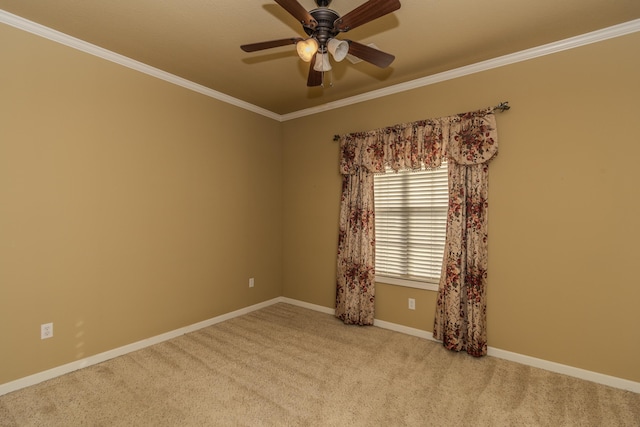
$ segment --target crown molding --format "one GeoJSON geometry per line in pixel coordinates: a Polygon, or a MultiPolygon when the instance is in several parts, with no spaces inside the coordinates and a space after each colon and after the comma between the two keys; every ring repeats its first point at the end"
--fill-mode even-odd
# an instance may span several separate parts
{"type": "Polygon", "coordinates": [[[282,122],[331,110],[422,87],[497,68],[583,46],[640,31],[640,19],[631,21],[581,35],[543,45],[511,54],[506,55],[425,77],[333,102],[287,114],[280,117],[282,122]]]}
{"type": "Polygon", "coordinates": [[[0,9],[0,22],[36,35],[112,62],[157,78],[229,104],[257,113],[281,122],[280,115],[217,91],[132,59],[84,41],[12,14],[0,9]]]}
{"type": "Polygon", "coordinates": [[[207,96],[267,117],[282,122],[331,110],[422,87],[512,64],[614,38],[619,37],[640,31],[640,19],[630,21],[584,34],[514,53],[399,84],[310,108],[282,115],[273,112],[214,90],[132,59],[12,14],[0,9],[0,22],[109,61],[166,81],[207,96]]]}

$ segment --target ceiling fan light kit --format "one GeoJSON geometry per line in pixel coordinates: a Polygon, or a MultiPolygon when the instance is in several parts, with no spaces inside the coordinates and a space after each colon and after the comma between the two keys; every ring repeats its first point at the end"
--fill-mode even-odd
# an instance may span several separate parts
{"type": "Polygon", "coordinates": [[[319,48],[318,42],[313,38],[307,38],[309,39],[298,41],[296,44],[297,53],[302,60],[306,62],[310,62],[314,54],[315,55],[319,48]]]}
{"type": "Polygon", "coordinates": [[[349,46],[348,42],[334,38],[333,38],[328,41],[327,46],[328,51],[332,54],[333,58],[338,62],[341,62],[347,55],[349,50],[349,46]]]}
{"type": "Polygon", "coordinates": [[[335,11],[328,8],[332,0],[315,0],[318,7],[308,12],[297,0],[274,0],[300,22],[308,38],[304,39],[297,37],[243,45],[240,48],[246,52],[252,52],[291,44],[295,44],[298,55],[304,62],[310,62],[307,86],[323,86],[323,73],[331,70],[331,66],[328,53],[332,55],[335,61],[339,62],[349,55],[360,59],[382,68],[387,67],[396,57],[369,46],[354,41],[336,39],[337,35],[345,32],[395,11],[401,7],[399,0],[369,0],[342,17],[335,11]]]}
{"type": "Polygon", "coordinates": [[[315,63],[313,67],[314,70],[320,72],[324,72],[331,71],[332,67],[329,60],[329,55],[326,53],[322,53],[318,52],[316,55],[316,59],[315,63]]]}

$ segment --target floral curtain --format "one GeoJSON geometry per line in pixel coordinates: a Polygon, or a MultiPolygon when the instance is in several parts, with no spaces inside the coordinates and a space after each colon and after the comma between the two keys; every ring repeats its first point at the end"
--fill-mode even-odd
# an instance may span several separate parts
{"type": "Polygon", "coordinates": [[[374,262],[375,258],[374,247],[375,243],[374,220],[373,175],[362,168],[351,174],[344,175],[341,202],[338,253],[338,278],[336,306],[336,315],[347,324],[372,325],[374,321],[374,262]]]}
{"type": "Polygon", "coordinates": [[[444,160],[448,161],[450,198],[445,249],[434,324],[434,337],[451,350],[464,350],[476,356],[486,354],[486,308],[485,293],[487,273],[487,201],[488,161],[497,154],[498,144],[493,108],[436,119],[424,120],[366,132],[343,135],[340,142],[340,172],[343,176],[337,268],[336,315],[346,323],[364,325],[373,324],[375,293],[375,243],[373,189],[373,175],[389,168],[395,171],[407,169],[438,168],[444,160]]]}

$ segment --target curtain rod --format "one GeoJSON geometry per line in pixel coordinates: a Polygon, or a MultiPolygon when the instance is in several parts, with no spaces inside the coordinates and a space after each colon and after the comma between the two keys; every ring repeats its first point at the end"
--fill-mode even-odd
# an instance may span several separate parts
{"type": "MultiPolygon", "coordinates": [[[[508,101],[503,101],[505,102],[501,102],[497,105],[492,108],[492,112],[503,112],[508,110],[511,108],[508,103],[508,101]]],[[[333,138],[333,141],[339,141],[341,136],[336,134],[333,138]]]]}

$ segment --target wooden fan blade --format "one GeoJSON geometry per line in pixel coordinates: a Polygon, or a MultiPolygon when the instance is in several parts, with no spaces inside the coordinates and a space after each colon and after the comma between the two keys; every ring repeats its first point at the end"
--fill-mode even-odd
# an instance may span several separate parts
{"type": "Polygon", "coordinates": [[[309,87],[313,87],[322,85],[322,77],[323,79],[322,72],[315,71],[314,68],[315,63],[316,59],[316,58],[315,54],[310,62],[310,67],[308,77],[307,86],[309,87]]]}
{"type": "Polygon", "coordinates": [[[299,21],[306,27],[313,29],[315,29],[318,23],[308,11],[296,0],[275,0],[278,4],[299,21]]]}
{"type": "Polygon", "coordinates": [[[399,0],[370,0],[338,19],[334,23],[334,30],[336,31],[345,32],[383,16],[400,8],[401,5],[399,0]]]}
{"type": "Polygon", "coordinates": [[[282,39],[262,42],[242,45],[241,49],[246,52],[251,52],[283,46],[293,44],[303,40],[302,38],[289,38],[287,39],[282,39]]]}
{"type": "Polygon", "coordinates": [[[357,42],[349,40],[345,40],[349,43],[349,49],[348,53],[381,68],[385,68],[391,64],[394,60],[395,56],[357,42]]]}

